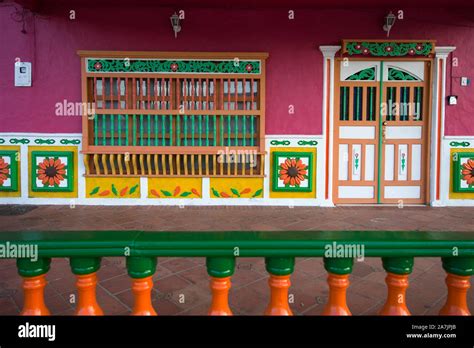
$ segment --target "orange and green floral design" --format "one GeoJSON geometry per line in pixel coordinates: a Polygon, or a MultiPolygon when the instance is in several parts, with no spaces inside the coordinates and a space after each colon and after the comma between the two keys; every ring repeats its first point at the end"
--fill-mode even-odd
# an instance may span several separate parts
{"type": "Polygon", "coordinates": [[[134,195],[139,187],[139,183],[133,186],[127,186],[119,187],[112,183],[110,189],[107,187],[95,186],[89,193],[89,198],[94,196],[106,198],[108,197],[125,198],[129,198],[134,195]]]}
{"type": "Polygon", "coordinates": [[[31,151],[31,190],[34,192],[74,192],[74,179],[75,175],[74,170],[74,152],[70,151],[31,151]]]}
{"type": "Polygon", "coordinates": [[[271,175],[272,179],[272,192],[312,192],[314,177],[314,172],[313,163],[314,157],[313,152],[303,151],[272,151],[272,171],[271,175]]]}
{"type": "Polygon", "coordinates": [[[471,188],[474,184],[474,159],[468,159],[467,162],[462,165],[461,173],[462,175],[462,180],[466,181],[467,185],[471,188]]]}
{"type": "Polygon", "coordinates": [[[7,163],[3,157],[0,157],[0,187],[3,186],[4,182],[10,178],[11,176],[11,169],[9,164],[7,163]]]}
{"type": "Polygon", "coordinates": [[[191,188],[188,190],[183,190],[181,186],[176,186],[172,191],[168,190],[156,188],[157,189],[152,189],[149,191],[151,195],[157,198],[201,198],[201,195],[197,188],[191,188]]]}
{"type": "Polygon", "coordinates": [[[256,190],[252,190],[252,188],[244,188],[243,190],[239,190],[235,188],[230,188],[230,190],[228,191],[223,191],[219,192],[218,190],[213,187],[212,186],[211,190],[214,197],[219,198],[254,198],[261,197],[263,192],[262,188],[256,190]]]}
{"type": "Polygon", "coordinates": [[[295,186],[299,186],[303,181],[308,179],[307,172],[307,165],[303,163],[301,159],[297,158],[287,158],[285,162],[280,165],[279,177],[285,185],[295,186]]]}
{"type": "Polygon", "coordinates": [[[67,178],[66,169],[66,165],[58,158],[47,157],[37,165],[37,178],[41,181],[44,186],[58,186],[62,180],[63,181],[67,178]]]}

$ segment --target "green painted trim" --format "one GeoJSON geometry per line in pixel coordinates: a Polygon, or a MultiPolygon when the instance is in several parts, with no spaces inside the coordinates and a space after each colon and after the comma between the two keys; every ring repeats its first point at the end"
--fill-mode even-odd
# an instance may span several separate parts
{"type": "Polygon", "coordinates": [[[465,141],[461,142],[453,141],[448,144],[452,147],[456,147],[460,146],[462,147],[466,147],[470,146],[470,142],[465,141]]]}
{"type": "Polygon", "coordinates": [[[206,265],[208,274],[213,277],[218,278],[222,278],[231,276],[234,274],[235,266],[235,257],[207,257],[206,260],[206,265]]]}
{"type": "Polygon", "coordinates": [[[267,257],[265,260],[266,269],[270,274],[280,276],[288,275],[293,273],[295,261],[294,257],[267,257]]]}
{"type": "Polygon", "coordinates": [[[11,185],[8,187],[3,186],[3,184],[0,185],[0,191],[5,192],[14,192],[18,191],[19,187],[19,169],[17,155],[19,159],[20,152],[16,150],[0,150],[0,158],[5,157],[10,157],[10,164],[9,166],[10,172],[7,177],[11,179],[11,185]]]}
{"type": "Polygon", "coordinates": [[[49,258],[39,258],[35,262],[30,259],[24,258],[20,258],[16,261],[18,274],[23,277],[33,277],[45,274],[49,271],[50,267],[51,259],[49,258]]]}
{"type": "Polygon", "coordinates": [[[353,258],[324,258],[324,268],[325,268],[327,272],[334,274],[340,275],[344,275],[352,273],[353,262],[353,258]]]}
{"type": "Polygon", "coordinates": [[[400,275],[404,275],[412,273],[414,261],[414,257],[382,257],[382,261],[384,269],[388,272],[400,275]]]}
{"type": "Polygon", "coordinates": [[[461,187],[461,182],[465,180],[463,180],[463,176],[461,171],[463,170],[461,163],[461,158],[466,158],[474,160],[474,152],[455,152],[452,154],[453,170],[453,192],[474,192],[474,185],[472,184],[467,187],[461,187]]]}
{"type": "Polygon", "coordinates": [[[142,257],[132,256],[126,258],[126,265],[128,273],[130,277],[136,279],[148,277],[153,275],[156,271],[157,259],[156,257],[142,257]]]}
{"type": "Polygon", "coordinates": [[[0,144],[4,144],[5,142],[6,141],[2,138],[0,138],[0,144]]]}
{"type": "Polygon", "coordinates": [[[71,144],[74,145],[78,145],[82,142],[80,140],[76,139],[72,140],[66,139],[61,139],[60,142],[63,145],[67,145],[71,144]]]}
{"type": "Polygon", "coordinates": [[[377,203],[380,204],[381,202],[381,184],[382,160],[383,160],[382,156],[383,144],[382,138],[383,116],[383,66],[384,62],[382,60],[380,63],[380,71],[379,94],[380,99],[379,112],[379,137],[377,165],[378,170],[377,175],[377,203]]]}
{"type": "Polygon", "coordinates": [[[298,145],[303,146],[309,145],[310,146],[317,146],[318,144],[319,143],[315,140],[305,141],[307,140],[301,140],[297,142],[298,145]]]}
{"type": "Polygon", "coordinates": [[[35,144],[41,145],[46,144],[50,145],[55,144],[55,140],[53,139],[35,139],[35,144]]]}
{"type": "Polygon", "coordinates": [[[446,257],[442,258],[442,262],[443,268],[446,272],[460,276],[470,276],[474,275],[474,258],[458,257],[452,256],[454,257],[446,257]]]}
{"type": "Polygon", "coordinates": [[[21,138],[12,138],[9,140],[10,144],[29,144],[30,142],[30,140],[25,138],[19,139],[21,138]]]}
{"type": "Polygon", "coordinates": [[[275,192],[311,192],[313,188],[314,174],[314,156],[313,152],[294,152],[274,151],[272,154],[273,171],[272,176],[272,190],[275,192]],[[278,174],[279,172],[278,157],[295,158],[299,158],[304,156],[309,158],[307,169],[308,169],[307,179],[309,183],[308,187],[278,187],[278,182],[279,178],[278,174]]]}
{"type": "Polygon", "coordinates": [[[84,257],[71,257],[70,260],[70,266],[73,274],[78,275],[83,275],[90,274],[96,272],[100,269],[101,263],[101,258],[99,257],[90,258],[84,257]]]}
{"type": "Polygon", "coordinates": [[[351,75],[344,80],[348,81],[356,81],[354,80],[363,81],[375,81],[375,66],[373,67],[367,68],[357,72],[351,75]]]}
{"type": "Polygon", "coordinates": [[[36,192],[73,192],[74,190],[75,171],[74,158],[74,152],[70,151],[31,151],[31,162],[30,175],[31,191],[36,192]],[[68,180],[66,187],[60,187],[56,185],[53,187],[49,186],[45,186],[39,187],[36,182],[37,175],[37,171],[38,167],[36,163],[36,157],[45,157],[49,158],[66,157],[67,159],[67,164],[64,168],[67,174],[62,175],[68,180]]]}
{"type": "Polygon", "coordinates": [[[388,81],[420,81],[420,79],[413,75],[408,72],[398,69],[389,67],[388,70],[388,81]]]}
{"type": "Polygon", "coordinates": [[[271,143],[269,144],[276,146],[286,146],[290,145],[290,141],[288,140],[283,140],[281,141],[277,140],[273,140],[269,142],[271,143]]]}
{"type": "Polygon", "coordinates": [[[242,74],[257,75],[261,73],[261,60],[247,60],[237,61],[233,59],[215,60],[202,60],[182,59],[174,60],[152,59],[139,58],[126,60],[123,58],[106,58],[102,59],[94,58],[86,58],[86,68],[88,73],[115,73],[119,72],[138,73],[172,73],[176,74],[185,73],[201,73],[224,74],[242,74]]]}
{"type": "Polygon", "coordinates": [[[345,51],[349,56],[360,55],[380,57],[393,57],[416,56],[423,56],[427,57],[431,56],[434,50],[434,44],[431,42],[422,41],[418,42],[394,42],[386,41],[388,42],[354,41],[346,42],[345,51]]]}

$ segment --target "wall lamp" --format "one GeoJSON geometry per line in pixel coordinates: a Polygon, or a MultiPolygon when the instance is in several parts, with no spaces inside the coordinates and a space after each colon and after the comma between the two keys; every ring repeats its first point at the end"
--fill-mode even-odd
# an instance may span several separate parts
{"type": "Polygon", "coordinates": [[[177,34],[181,31],[180,20],[180,18],[176,12],[170,17],[170,19],[174,33],[176,39],[177,38],[177,34]]]}
{"type": "Polygon", "coordinates": [[[386,17],[385,15],[384,21],[383,30],[387,32],[387,37],[389,37],[389,35],[390,31],[394,24],[396,20],[396,16],[390,11],[388,15],[386,17]]]}

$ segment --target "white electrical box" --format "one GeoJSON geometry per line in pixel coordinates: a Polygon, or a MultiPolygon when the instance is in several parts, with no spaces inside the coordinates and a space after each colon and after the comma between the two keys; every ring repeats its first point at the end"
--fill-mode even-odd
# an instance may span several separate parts
{"type": "Polygon", "coordinates": [[[29,62],[16,62],[15,65],[15,86],[24,87],[30,87],[32,82],[31,63],[29,62]]]}
{"type": "Polygon", "coordinates": [[[468,86],[470,83],[470,79],[466,77],[461,77],[461,86],[468,86]]]}

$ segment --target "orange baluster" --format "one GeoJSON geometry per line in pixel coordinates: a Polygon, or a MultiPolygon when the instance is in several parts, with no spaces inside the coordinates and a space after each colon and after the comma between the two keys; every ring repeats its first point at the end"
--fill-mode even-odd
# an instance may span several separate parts
{"type": "Polygon", "coordinates": [[[211,277],[210,284],[212,295],[212,300],[210,308],[207,314],[216,316],[220,315],[222,316],[233,315],[228,304],[228,295],[231,285],[230,277],[220,278],[211,277]]]}
{"type": "Polygon", "coordinates": [[[132,315],[144,315],[149,316],[157,314],[153,307],[151,297],[153,285],[152,277],[156,269],[157,262],[156,258],[140,257],[128,257],[126,261],[127,265],[128,273],[132,278],[132,291],[134,295],[134,306],[132,311],[132,315]]]}
{"type": "Polygon", "coordinates": [[[208,257],[206,260],[207,271],[210,276],[210,286],[212,294],[212,299],[210,308],[208,312],[209,315],[223,315],[221,316],[233,315],[228,303],[228,299],[229,291],[231,287],[231,283],[230,279],[234,272],[235,264],[235,257],[208,257]]]}
{"type": "Polygon", "coordinates": [[[103,311],[97,303],[96,298],[96,291],[97,277],[95,271],[94,273],[83,275],[77,275],[76,285],[78,289],[78,302],[76,310],[76,315],[103,315],[103,311]]]}
{"type": "Polygon", "coordinates": [[[50,313],[44,302],[44,288],[47,283],[45,279],[45,275],[38,275],[40,276],[28,277],[24,277],[23,283],[24,297],[24,305],[20,315],[30,316],[43,316],[50,315],[50,313]]]}
{"type": "Polygon", "coordinates": [[[347,316],[352,315],[347,305],[346,300],[346,292],[348,287],[350,283],[348,274],[344,275],[340,275],[329,273],[328,278],[329,291],[329,295],[328,302],[325,307],[322,314],[325,315],[332,315],[347,316]]]}
{"type": "Polygon", "coordinates": [[[47,283],[45,276],[50,267],[50,259],[46,258],[39,258],[35,261],[25,258],[19,258],[17,261],[17,266],[18,272],[23,278],[24,304],[20,315],[28,315],[41,316],[50,315],[50,313],[44,302],[44,289],[47,283]]]}
{"type": "Polygon", "coordinates": [[[353,262],[353,258],[331,257],[326,257],[324,260],[324,266],[328,274],[327,282],[328,280],[329,292],[328,301],[321,315],[347,316],[352,315],[347,305],[346,296],[347,289],[350,283],[349,280],[349,276],[352,271],[353,262]]]}
{"type": "Polygon", "coordinates": [[[293,315],[288,303],[288,290],[291,285],[290,276],[294,269],[294,258],[288,257],[271,257],[266,259],[266,270],[270,273],[270,277],[268,283],[270,287],[270,301],[265,311],[265,315],[293,315]]]}
{"type": "Polygon", "coordinates": [[[406,290],[408,287],[408,275],[400,275],[391,273],[387,273],[386,282],[388,290],[387,300],[380,313],[380,315],[398,316],[402,316],[411,315],[406,305],[406,290]]]}
{"type": "Polygon", "coordinates": [[[414,257],[382,257],[383,266],[387,273],[386,279],[387,289],[387,299],[379,315],[402,316],[411,315],[406,304],[406,290],[409,284],[408,279],[410,273],[412,272],[414,261],[414,257]]]}
{"type": "Polygon", "coordinates": [[[445,315],[466,316],[471,315],[467,305],[467,292],[470,287],[470,276],[459,276],[454,274],[448,273],[446,280],[446,282],[448,289],[448,294],[447,299],[445,304],[442,308],[439,313],[441,315],[445,315]]]}
{"type": "Polygon", "coordinates": [[[103,311],[97,303],[96,298],[96,293],[97,277],[96,273],[100,267],[101,262],[101,258],[91,257],[74,257],[69,259],[72,272],[76,275],[76,284],[78,291],[78,301],[75,313],[77,315],[88,315],[92,316],[97,315],[103,315],[103,311]]]}
{"type": "Polygon", "coordinates": [[[278,275],[270,275],[269,281],[268,283],[270,287],[271,291],[270,303],[269,304],[265,311],[265,315],[282,316],[288,316],[293,315],[288,303],[288,290],[291,285],[290,279],[290,275],[276,276],[278,275]]]}
{"type": "Polygon", "coordinates": [[[133,279],[132,282],[132,291],[134,295],[135,299],[132,315],[153,316],[157,314],[152,305],[151,298],[151,292],[153,287],[153,283],[152,276],[148,276],[150,277],[133,279]]]}

